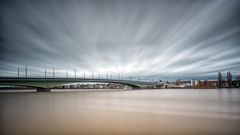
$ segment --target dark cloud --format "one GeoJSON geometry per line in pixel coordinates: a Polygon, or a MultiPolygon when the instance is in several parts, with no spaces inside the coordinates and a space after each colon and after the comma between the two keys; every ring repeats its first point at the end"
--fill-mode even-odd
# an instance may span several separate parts
{"type": "Polygon", "coordinates": [[[112,1],[97,0],[93,1],[27,1],[6,1],[0,3],[0,15],[1,19],[0,26],[1,30],[0,35],[0,75],[15,75],[17,67],[30,66],[34,72],[42,71],[45,67],[50,70],[54,67],[63,73],[65,69],[77,69],[82,72],[93,72],[119,74],[117,73],[147,76],[158,78],[171,78],[176,77],[180,78],[207,77],[215,76],[216,72],[221,71],[225,72],[229,70],[236,74],[239,73],[240,57],[240,2],[236,0],[223,0],[199,1],[195,0],[171,1],[154,1],[150,0],[140,1],[124,1],[120,0],[112,1]]]}

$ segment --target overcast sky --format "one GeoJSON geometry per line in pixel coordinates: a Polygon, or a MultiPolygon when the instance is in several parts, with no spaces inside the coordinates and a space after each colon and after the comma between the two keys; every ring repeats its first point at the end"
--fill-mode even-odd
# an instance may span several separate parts
{"type": "Polygon", "coordinates": [[[80,72],[98,73],[125,74],[139,75],[164,79],[189,78],[215,78],[219,71],[225,72],[230,71],[234,74],[240,74],[240,0],[218,0],[214,1],[200,0],[179,0],[153,1],[149,0],[141,1],[118,0],[106,1],[102,0],[88,1],[76,1],[68,0],[62,1],[58,0],[54,1],[22,1],[1,1],[0,8],[0,75],[16,75],[17,67],[23,68],[27,65],[31,73],[42,72],[43,74],[45,67],[50,74],[54,66],[59,73],[66,69],[70,72],[76,68],[80,72]]]}

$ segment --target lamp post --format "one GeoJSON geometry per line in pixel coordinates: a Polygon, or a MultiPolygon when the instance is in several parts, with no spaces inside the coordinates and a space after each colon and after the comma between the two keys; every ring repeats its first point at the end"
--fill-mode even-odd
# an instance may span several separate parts
{"type": "Polygon", "coordinates": [[[46,77],[46,68],[45,70],[45,79],[46,77]]]}
{"type": "Polygon", "coordinates": [[[27,79],[27,66],[25,66],[25,76],[27,79]]]}
{"type": "Polygon", "coordinates": [[[18,73],[17,74],[19,79],[19,66],[17,70],[18,73]]]}
{"type": "Polygon", "coordinates": [[[53,67],[53,78],[55,78],[55,69],[53,67]]]}
{"type": "Polygon", "coordinates": [[[68,78],[68,70],[66,70],[66,78],[68,78]]]}
{"type": "Polygon", "coordinates": [[[75,70],[75,80],[76,78],[76,68],[75,70]]]}

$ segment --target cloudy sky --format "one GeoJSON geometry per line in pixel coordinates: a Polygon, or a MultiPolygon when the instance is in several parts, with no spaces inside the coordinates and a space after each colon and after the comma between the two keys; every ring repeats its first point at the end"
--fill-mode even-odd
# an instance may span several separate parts
{"type": "Polygon", "coordinates": [[[70,0],[60,1],[28,1],[1,1],[0,6],[0,75],[4,76],[17,75],[17,66],[23,72],[25,66],[28,66],[29,74],[36,75],[43,74],[45,67],[50,75],[53,67],[60,73],[68,68],[70,76],[73,69],[77,69],[78,72],[95,73],[127,74],[144,76],[164,79],[187,78],[216,78],[217,72],[221,71],[224,73],[230,71],[234,74],[240,74],[240,0],[220,0],[212,1],[176,0],[156,1],[148,0],[142,1],[116,0],[74,1],[70,0]]]}

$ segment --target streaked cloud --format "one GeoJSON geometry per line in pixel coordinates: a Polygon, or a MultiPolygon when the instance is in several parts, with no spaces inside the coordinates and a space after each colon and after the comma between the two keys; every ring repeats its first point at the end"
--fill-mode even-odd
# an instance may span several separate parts
{"type": "Polygon", "coordinates": [[[11,1],[1,2],[0,14],[1,18],[0,48],[1,52],[0,57],[0,75],[16,75],[17,67],[23,67],[26,65],[31,68],[33,74],[41,71],[41,74],[46,67],[50,73],[53,67],[59,70],[58,73],[64,75],[65,69],[68,69],[70,74],[73,74],[73,69],[78,69],[79,72],[107,74],[107,72],[116,75],[120,73],[126,75],[128,74],[146,76],[156,78],[170,79],[175,77],[182,78],[195,78],[204,76],[208,78],[214,78],[218,71],[226,72],[231,71],[236,74],[239,74],[240,56],[240,2],[237,0],[223,0],[199,1],[195,0],[189,1],[154,1],[150,0],[140,1],[127,1],[122,0],[112,1],[108,0],[102,1],[31,1],[11,1]]]}

